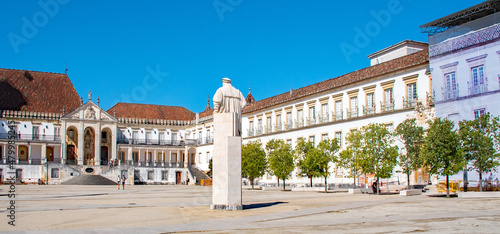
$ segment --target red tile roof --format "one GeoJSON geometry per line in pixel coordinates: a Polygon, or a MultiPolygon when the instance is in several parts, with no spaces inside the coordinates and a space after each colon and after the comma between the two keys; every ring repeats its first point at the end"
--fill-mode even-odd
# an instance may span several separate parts
{"type": "Polygon", "coordinates": [[[200,119],[205,117],[213,115],[213,113],[214,109],[208,109],[210,110],[206,110],[200,113],[199,112],[199,117],[200,119]]]}
{"type": "Polygon", "coordinates": [[[428,49],[425,49],[418,52],[376,65],[359,70],[334,78],[317,83],[275,96],[251,103],[244,108],[243,113],[248,113],[301,98],[307,96],[338,88],[378,76],[404,69],[423,64],[428,63],[429,59],[428,54],[428,49]]]}
{"type": "Polygon", "coordinates": [[[66,74],[43,72],[0,68],[0,110],[14,110],[49,113],[62,113],[64,108],[66,114],[80,106],[80,98],[68,76],[66,74]]]}
{"type": "Polygon", "coordinates": [[[175,120],[188,121],[196,119],[196,114],[184,107],[174,106],[157,105],[145,104],[125,103],[119,102],[114,106],[110,108],[107,112],[113,116],[116,108],[116,118],[131,118],[148,119],[175,120]]]}

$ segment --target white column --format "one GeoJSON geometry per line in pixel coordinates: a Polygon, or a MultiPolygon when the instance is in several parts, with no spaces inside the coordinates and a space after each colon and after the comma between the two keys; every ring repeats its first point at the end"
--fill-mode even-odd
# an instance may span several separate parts
{"type": "Polygon", "coordinates": [[[180,165],[180,159],[181,155],[180,154],[181,152],[178,148],[176,158],[176,164],[179,165],[180,165]]]}
{"type": "Polygon", "coordinates": [[[95,158],[94,156],[95,161],[95,165],[101,165],[101,132],[102,132],[101,128],[101,124],[99,122],[98,124],[95,131],[95,146],[96,144],[95,153],[95,158]]]}
{"type": "MultiPolygon", "coordinates": [[[[41,162],[42,164],[47,162],[48,160],[46,156],[46,151],[47,145],[45,142],[43,145],[42,143],[41,150],[41,162]]],[[[52,150],[55,151],[55,150],[56,149],[52,150]]]]}
{"type": "Polygon", "coordinates": [[[77,164],[79,165],[83,165],[84,159],[84,138],[85,136],[84,131],[84,127],[83,122],[81,122],[78,131],[78,147],[77,164]]]}
{"type": "Polygon", "coordinates": [[[29,165],[30,164],[32,164],[31,149],[32,145],[31,147],[31,144],[28,144],[28,155],[27,156],[29,165]]]}
{"type": "MultiPolygon", "coordinates": [[[[66,122],[64,121],[62,122],[61,131],[61,149],[60,153],[61,163],[64,164],[67,157],[66,137],[66,133],[67,131],[66,126],[66,122]]],[[[54,159],[55,157],[55,152],[54,154],[54,159]]]]}

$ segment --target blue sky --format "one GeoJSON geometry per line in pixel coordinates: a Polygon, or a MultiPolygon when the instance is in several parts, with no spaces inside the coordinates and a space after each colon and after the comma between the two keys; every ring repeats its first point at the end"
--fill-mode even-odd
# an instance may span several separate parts
{"type": "Polygon", "coordinates": [[[228,77],[232,79],[233,85],[247,95],[250,82],[254,98],[259,100],[357,70],[369,66],[367,55],[406,39],[427,42],[427,35],[420,32],[418,26],[483,1],[447,0],[438,1],[422,0],[340,1],[305,1],[221,0],[199,1],[192,0],[164,1],[122,1],[68,0],[14,1],[0,0],[0,67],[17,69],[63,73],[67,64],[68,74],[77,91],[86,101],[88,91],[92,90],[94,102],[99,95],[103,109],[108,109],[119,101],[127,102],[183,106],[195,112],[201,112],[205,108],[208,95],[212,96],[221,84],[221,78],[228,77]],[[359,31],[367,35],[365,41],[357,40],[359,31]]]}

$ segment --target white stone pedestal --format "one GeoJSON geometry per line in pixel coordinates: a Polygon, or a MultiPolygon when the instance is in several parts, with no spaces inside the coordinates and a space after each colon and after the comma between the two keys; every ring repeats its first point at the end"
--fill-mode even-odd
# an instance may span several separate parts
{"type": "Polygon", "coordinates": [[[242,138],[238,136],[236,123],[237,115],[234,113],[218,113],[214,115],[214,145],[213,168],[212,202],[211,209],[218,210],[242,210],[242,190],[241,167],[241,152],[242,138]]]}

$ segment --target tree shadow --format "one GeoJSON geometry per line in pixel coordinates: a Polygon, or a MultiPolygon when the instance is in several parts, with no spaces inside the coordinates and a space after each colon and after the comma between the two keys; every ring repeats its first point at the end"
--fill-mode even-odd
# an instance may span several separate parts
{"type": "Polygon", "coordinates": [[[250,209],[263,208],[272,206],[280,204],[286,204],[289,202],[271,202],[267,203],[259,203],[253,204],[243,205],[243,209],[245,210],[250,209]]]}
{"type": "Polygon", "coordinates": [[[0,81],[0,109],[3,110],[21,110],[21,107],[27,104],[27,102],[22,93],[7,82],[3,81],[0,81]]]}

